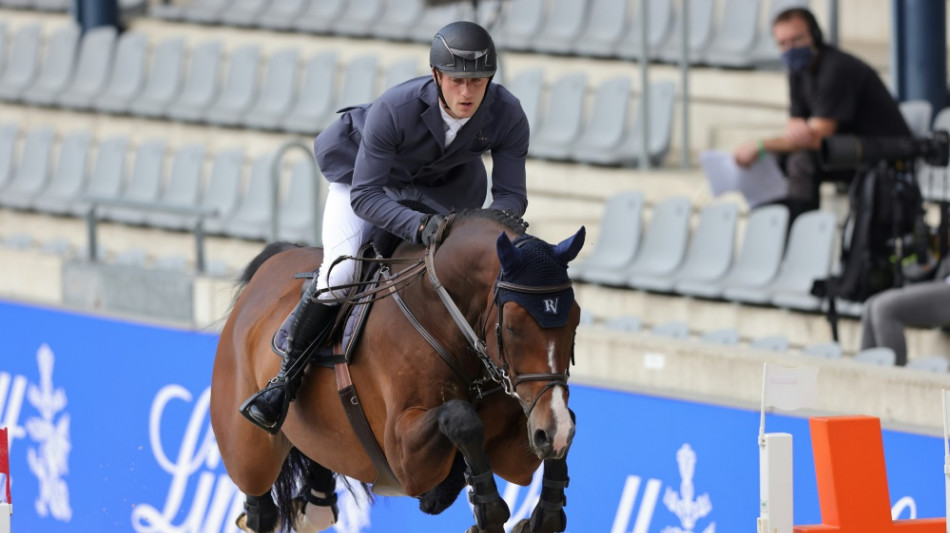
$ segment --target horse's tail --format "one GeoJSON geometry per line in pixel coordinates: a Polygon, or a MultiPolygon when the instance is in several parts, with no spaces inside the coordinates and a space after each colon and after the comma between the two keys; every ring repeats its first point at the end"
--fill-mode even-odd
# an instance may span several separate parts
{"type": "Polygon", "coordinates": [[[257,271],[268,259],[277,254],[290,249],[300,247],[300,245],[282,241],[276,242],[268,243],[260,253],[255,257],[251,261],[245,268],[238,280],[238,284],[242,287],[248,284],[253,276],[257,271]]]}

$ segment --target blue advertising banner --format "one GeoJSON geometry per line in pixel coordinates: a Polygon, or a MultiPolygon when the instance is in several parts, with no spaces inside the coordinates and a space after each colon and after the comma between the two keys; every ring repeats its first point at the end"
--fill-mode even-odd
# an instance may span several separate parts
{"type": "MultiPolygon", "coordinates": [[[[210,376],[217,339],[215,334],[176,330],[10,303],[0,303],[0,426],[10,430],[14,533],[66,532],[209,533],[236,531],[232,522],[242,509],[243,497],[225,474],[208,418],[210,376]]],[[[576,437],[569,457],[571,481],[567,508],[569,533],[703,533],[753,531],[758,513],[758,413],[749,410],[573,385],[570,402],[578,417],[576,437]]],[[[883,434],[893,515],[901,518],[940,517],[944,513],[943,444],[939,438],[885,430],[883,434]]],[[[463,531],[474,522],[464,493],[448,511],[436,517],[421,514],[412,498],[377,498],[371,506],[362,494],[352,495],[341,489],[341,518],[332,531],[339,533],[417,533],[421,531],[463,531]]],[[[766,430],[794,435],[795,522],[800,525],[821,522],[807,419],[769,414],[766,430]]],[[[529,516],[540,491],[540,474],[528,488],[500,482],[498,486],[513,512],[510,524],[529,516]]]]}

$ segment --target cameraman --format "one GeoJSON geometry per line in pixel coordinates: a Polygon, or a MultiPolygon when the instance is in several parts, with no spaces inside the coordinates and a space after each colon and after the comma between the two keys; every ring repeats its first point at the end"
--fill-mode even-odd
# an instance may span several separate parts
{"type": "Polygon", "coordinates": [[[813,14],[805,8],[792,8],[779,13],[772,22],[773,36],[782,52],[782,59],[788,70],[790,93],[790,116],[783,136],[750,141],[739,146],[734,152],[734,159],[739,166],[748,166],[768,152],[786,156],[784,164],[789,187],[787,198],[781,202],[789,207],[791,220],[800,213],[819,208],[819,181],[850,181],[854,172],[822,172],[818,153],[823,137],[838,134],[849,134],[861,136],[912,136],[897,104],[874,70],[861,60],[823,42],[822,33],[813,14]]]}

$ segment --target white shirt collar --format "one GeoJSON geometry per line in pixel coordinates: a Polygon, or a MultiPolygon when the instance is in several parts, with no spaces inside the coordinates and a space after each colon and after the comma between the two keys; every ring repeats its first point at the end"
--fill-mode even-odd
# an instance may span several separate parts
{"type": "Polygon", "coordinates": [[[448,113],[442,105],[439,105],[439,109],[445,126],[445,147],[448,147],[455,139],[459,130],[471,119],[469,118],[457,119],[448,114],[448,113]]]}

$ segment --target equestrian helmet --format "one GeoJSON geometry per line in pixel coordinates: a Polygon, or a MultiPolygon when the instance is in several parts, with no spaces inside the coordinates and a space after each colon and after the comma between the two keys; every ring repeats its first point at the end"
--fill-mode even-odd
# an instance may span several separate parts
{"type": "Polygon", "coordinates": [[[448,24],[438,31],[433,39],[430,51],[430,66],[455,78],[478,78],[494,76],[497,68],[496,50],[490,34],[480,25],[466,21],[459,21],[448,24]]]}

